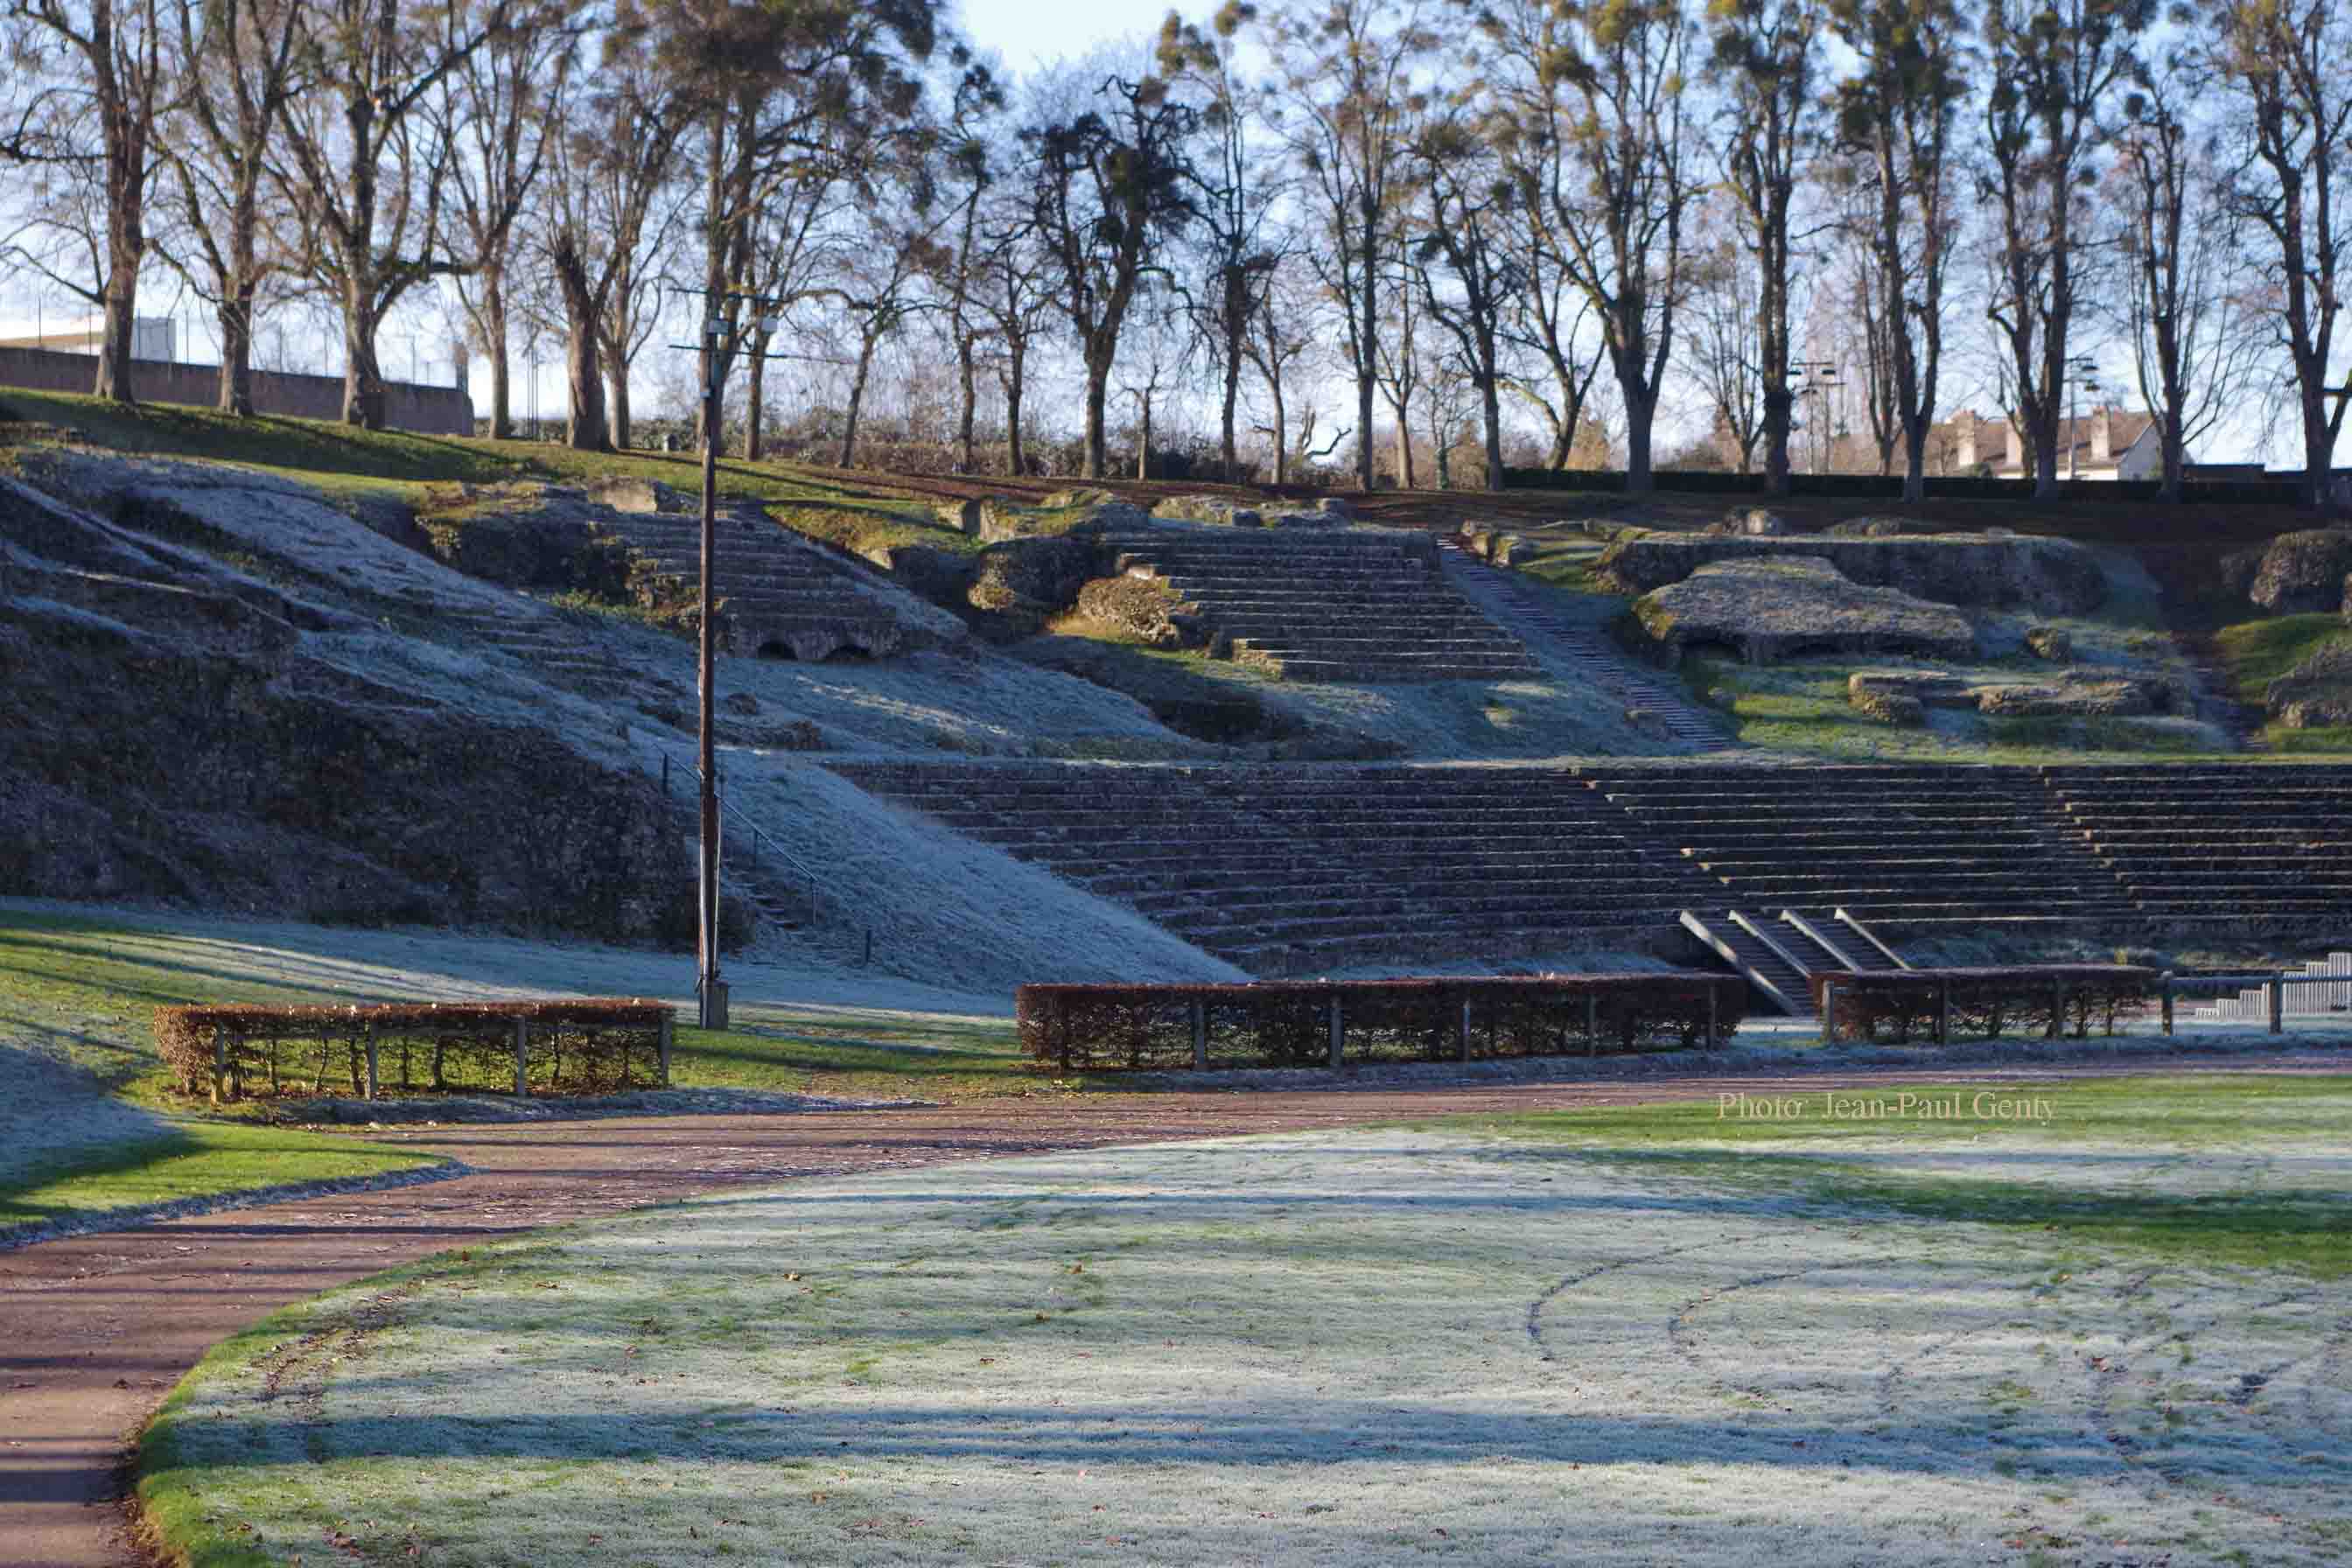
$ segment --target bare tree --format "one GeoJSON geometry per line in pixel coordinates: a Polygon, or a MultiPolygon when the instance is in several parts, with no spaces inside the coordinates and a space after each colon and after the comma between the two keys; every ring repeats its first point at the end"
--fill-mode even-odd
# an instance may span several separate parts
{"type": "Polygon", "coordinates": [[[1546,467],[1558,473],[1570,465],[1594,383],[1608,356],[1598,345],[1584,358],[1579,346],[1591,315],[1591,302],[1570,286],[1548,242],[1541,210],[1522,201],[1513,204],[1521,221],[1510,233],[1510,255],[1525,280],[1507,320],[1506,336],[1513,346],[1536,353],[1545,368],[1543,380],[1524,374],[1506,374],[1502,386],[1543,416],[1550,437],[1546,467]]]}
{"type": "Polygon", "coordinates": [[[917,214],[893,214],[869,226],[857,247],[858,258],[846,281],[830,289],[856,336],[857,347],[838,458],[840,468],[855,468],[859,421],[877,348],[898,331],[912,313],[930,307],[917,292],[923,277],[943,271],[951,261],[931,226],[917,214]]]}
{"type": "Polygon", "coordinates": [[[100,399],[134,402],[132,356],[139,279],[147,251],[146,205],[156,162],[154,131],[167,94],[163,34],[156,0],[7,0],[0,14],[20,32],[11,53],[16,68],[51,78],[55,87],[36,95],[24,112],[47,121],[53,134],[38,139],[23,119],[8,142],[21,155],[39,142],[41,157],[85,165],[93,175],[100,222],[96,289],[85,290],[102,308],[103,331],[93,391],[100,399]],[[93,158],[78,143],[93,130],[99,151],[93,158]]]}
{"type": "Polygon", "coordinates": [[[2259,305],[2252,296],[2256,278],[2235,222],[2225,209],[2219,174],[2200,148],[2185,108],[2209,85],[2200,65],[2174,55],[2147,72],[2127,104],[2128,123],[2118,138],[2120,156],[2113,180],[2126,273],[2123,311],[2142,396],[2156,416],[2163,459],[2162,498],[2181,500],[2188,447],[2235,412],[2253,384],[2264,342],[2259,305]]]}
{"type": "Polygon", "coordinates": [[[1861,227],[1872,249],[1895,410],[1906,446],[1905,500],[1924,500],[1925,462],[1942,362],[1944,291],[1957,216],[1951,200],[1954,121],[1967,89],[1959,14],[1951,0],[1830,0],[1831,25],[1858,60],[1858,69],[1838,84],[1839,138],[1860,163],[1861,227]]]}
{"type": "Polygon", "coordinates": [[[1628,492],[1643,495],[1652,489],[1652,436],[1683,287],[1684,223],[1696,187],[1689,176],[1683,110],[1692,28],[1681,0],[1512,0],[1480,13],[1480,30],[1504,100],[1496,119],[1504,158],[1528,205],[1543,216],[1539,235],[1562,275],[1591,305],[1625,408],[1628,492]]]}
{"type": "Polygon", "coordinates": [[[1169,12],[1159,42],[1159,68],[1171,81],[1201,98],[1204,154],[1192,163],[1204,276],[1191,302],[1204,338],[1215,348],[1221,395],[1220,449],[1224,478],[1238,476],[1236,419],[1250,320],[1280,258],[1266,237],[1272,185],[1250,141],[1257,96],[1240,77],[1236,61],[1241,30],[1257,18],[1256,7],[1244,0],[1225,0],[1204,32],[1169,12]]]}
{"type": "Polygon", "coordinates": [[[286,105],[308,85],[296,70],[299,0],[215,0],[209,5],[175,4],[175,69],[180,79],[163,149],[173,180],[172,222],[158,246],[167,261],[214,308],[220,342],[219,409],[245,418],[255,413],[251,374],[255,324],[261,289],[287,260],[268,240],[261,207],[268,151],[286,105]]]}
{"type": "Polygon", "coordinates": [[[1032,154],[1031,214],[1037,233],[1056,263],[1059,303],[1076,335],[1086,372],[1086,478],[1101,479],[1106,473],[1105,405],[1122,328],[1143,276],[1160,241],[1182,230],[1195,216],[1188,147],[1199,125],[1199,110],[1171,96],[1165,79],[1148,74],[1136,79],[1112,77],[1098,89],[1098,106],[1034,126],[1022,134],[1032,154]]]}
{"type": "Polygon", "coordinates": [[[975,272],[974,300],[988,321],[995,351],[995,373],[1005,405],[1008,472],[1018,477],[1028,470],[1023,432],[1030,355],[1045,332],[1055,306],[1053,289],[1054,264],[1025,209],[1009,202],[981,228],[982,248],[975,272]]]}
{"type": "MultiPolygon", "coordinates": [[[[1775,384],[1763,365],[1765,322],[1752,303],[1741,238],[1727,220],[1717,230],[1715,241],[1695,248],[1686,270],[1689,353],[1685,358],[1685,372],[1703,395],[1715,434],[1738,474],[1751,473],[1775,384]]],[[[1786,493],[1785,482],[1774,493],[1786,493]]],[[[1787,349],[1781,350],[1785,373],[1787,349]]]]}
{"type": "Polygon", "coordinates": [[[452,149],[420,109],[444,81],[493,38],[537,26],[540,18],[512,0],[404,11],[400,0],[302,0],[299,58],[303,73],[319,85],[289,105],[269,171],[291,219],[303,272],[340,307],[346,367],[342,418],[369,429],[383,428],[386,394],[377,340],[384,320],[411,290],[461,266],[446,249],[443,205],[452,149]]]}
{"type": "Polygon", "coordinates": [[[1296,0],[1295,6],[1271,16],[1266,31],[1290,113],[1288,136],[1325,243],[1310,252],[1344,322],[1343,342],[1357,384],[1358,480],[1366,490],[1373,486],[1374,392],[1380,376],[1382,271],[1390,263],[1401,178],[1424,100],[1416,78],[1439,42],[1435,31],[1423,25],[1422,0],[1296,0]]]}
{"type": "Polygon", "coordinates": [[[1998,283],[1988,312],[2009,354],[2003,379],[2012,390],[2017,419],[2033,462],[2036,498],[2048,500],[2058,495],[2057,440],[2070,378],[2069,338],[2082,297],[2080,223],[2084,187],[2095,176],[2091,161],[2105,139],[2105,113],[2113,90],[2137,65],[2130,41],[2155,18],[2157,0],[1989,0],[1983,17],[1988,50],[1985,109],[1990,163],[1979,188],[1999,212],[1998,283]]]}
{"type": "Polygon", "coordinates": [[[2332,455],[2352,398],[2336,395],[2331,411],[2329,380],[2336,325],[2346,305],[2347,265],[2352,265],[2352,200],[2336,188],[2352,157],[2352,17],[2340,0],[2234,0],[2220,8],[2214,59],[2245,115],[2234,124],[2240,139],[2231,186],[2232,210],[2269,235],[2263,264],[2276,301],[2272,316],[2291,363],[2300,416],[2306,505],[2329,509],[2332,455]]]}
{"type": "MultiPolygon", "coordinates": [[[[1523,293],[1527,276],[1507,247],[1517,193],[1486,142],[1467,121],[1467,103],[1456,103],[1455,111],[1430,124],[1415,147],[1427,202],[1427,227],[1412,239],[1412,252],[1426,312],[1453,340],[1452,364],[1478,403],[1483,431],[1486,489],[1503,489],[1500,399],[1507,314],[1523,293]],[[1441,264],[1446,279],[1441,287],[1437,275],[1441,264]]],[[[1450,488],[1450,476],[1441,471],[1441,488],[1450,488]]],[[[1443,368],[1432,385],[1447,379],[1443,368]]],[[[1433,402],[1432,421],[1440,417],[1433,402]]]]}
{"type": "Polygon", "coordinates": [[[546,24],[502,33],[468,54],[448,73],[444,89],[427,106],[436,114],[436,137],[452,152],[445,167],[451,190],[452,237],[461,249],[464,267],[454,278],[458,296],[491,372],[490,435],[498,440],[512,437],[508,284],[516,225],[547,162],[556,103],[566,95],[576,58],[577,34],[550,19],[546,24]]]}
{"type": "MultiPolygon", "coordinates": [[[[1822,0],[1718,0],[1708,8],[1713,26],[1713,63],[1727,78],[1729,90],[1721,154],[1726,184],[1733,197],[1743,242],[1753,259],[1757,288],[1754,332],[1768,495],[1787,496],[1791,489],[1788,447],[1795,395],[1791,384],[1790,333],[1794,209],[1799,180],[1820,148],[1822,132],[1818,38],[1824,21],[1822,0]]],[[[1701,335],[1721,349],[1728,324],[1718,312],[1699,326],[1701,335]]],[[[1753,438],[1732,420],[1740,448],[1740,472],[1749,471],[1753,438]]]]}
{"type": "Polygon", "coordinates": [[[1377,384],[1395,420],[1392,431],[1396,481],[1402,489],[1417,489],[1411,425],[1412,398],[1426,376],[1423,353],[1423,289],[1415,280],[1411,253],[1400,243],[1392,263],[1397,272],[1388,290],[1385,330],[1373,340],[1377,384]]]}
{"type": "Polygon", "coordinates": [[[1312,309],[1305,298],[1296,265],[1282,265],[1259,300],[1244,340],[1244,352],[1266,388],[1272,423],[1256,428],[1269,438],[1274,457],[1273,481],[1278,486],[1291,482],[1291,465],[1298,457],[1319,461],[1351,433],[1344,429],[1320,452],[1312,449],[1316,416],[1311,405],[1305,408],[1295,447],[1292,433],[1292,385],[1311,361],[1318,340],[1312,309]]]}

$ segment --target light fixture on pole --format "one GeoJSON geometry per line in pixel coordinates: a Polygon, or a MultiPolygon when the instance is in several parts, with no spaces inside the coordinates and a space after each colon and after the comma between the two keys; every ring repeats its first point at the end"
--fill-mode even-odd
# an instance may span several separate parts
{"type": "Polygon", "coordinates": [[[2079,456],[2082,444],[2079,421],[2079,390],[2086,386],[2095,396],[2103,391],[2097,377],[2096,362],[2086,356],[2079,356],[2066,362],[2069,394],[2068,435],[2068,479],[2070,483],[2079,478],[2079,456]]]}
{"type": "MultiPolygon", "coordinates": [[[[1829,389],[1840,385],[1835,360],[1793,360],[1788,367],[1800,377],[1791,395],[1794,400],[1814,399],[1814,417],[1826,426],[1826,400],[1829,389]]],[[[1812,470],[1818,473],[1828,457],[1823,441],[1817,437],[1814,444],[1812,470]]],[[[1801,431],[1805,426],[1793,426],[1801,431]]]]}

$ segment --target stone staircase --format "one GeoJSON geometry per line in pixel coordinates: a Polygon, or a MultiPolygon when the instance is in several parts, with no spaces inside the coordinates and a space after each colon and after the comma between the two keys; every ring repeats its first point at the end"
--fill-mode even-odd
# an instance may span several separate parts
{"type": "Polygon", "coordinates": [[[1841,910],[1887,932],[1911,938],[1990,931],[2047,934],[2137,917],[2123,881],[2083,843],[2069,839],[2047,806],[2045,787],[2033,770],[1988,767],[1894,766],[1762,768],[1716,766],[1598,772],[1592,786],[1624,815],[1636,837],[1655,847],[1671,847],[1717,883],[1716,903],[1771,915],[1791,909],[1827,931],[1841,910]]]}
{"type": "Polygon", "coordinates": [[[1351,528],[1238,528],[1163,522],[1113,528],[1101,540],[1119,572],[1142,570],[1160,577],[1200,609],[1205,623],[1232,639],[1234,660],[1289,679],[1346,683],[1521,678],[1538,671],[1524,645],[1477,610],[1444,580],[1426,536],[1412,531],[1351,528]]]}
{"type": "Polygon", "coordinates": [[[2041,771],[2064,837],[2114,874],[2142,917],[2164,924],[2241,926],[2251,921],[2296,922],[2352,932],[2352,766],[2309,764],[2244,765],[2183,764],[2126,769],[2055,767],[2041,771]]]}
{"type": "MultiPolygon", "coordinates": [[[[891,657],[959,639],[964,629],[955,618],[852,563],[830,554],[772,521],[757,503],[731,502],[722,506],[716,521],[713,593],[723,602],[728,652],[812,661],[832,658],[891,657]]],[[[692,510],[619,509],[610,526],[661,570],[692,586],[700,581],[700,521],[692,510]]]]}
{"type": "Polygon", "coordinates": [[[1447,572],[1467,576],[1503,607],[1502,623],[1538,650],[1549,653],[1583,682],[1620,701],[1628,712],[1646,712],[1670,736],[1705,753],[1734,750],[1739,744],[1726,732],[1721,721],[1692,703],[1679,681],[1660,676],[1638,664],[1595,628],[1575,624],[1560,612],[1552,595],[1528,583],[1518,572],[1485,562],[1467,550],[1457,536],[1444,535],[1438,540],[1447,572]]]}
{"type": "Polygon", "coordinates": [[[1622,817],[1570,768],[1515,766],[1123,766],[1024,763],[841,763],[826,764],[865,788],[1131,908],[1193,943],[1256,973],[1314,973],[1352,963],[1507,960],[1530,954],[1650,942],[1673,926],[1677,910],[1709,893],[1710,882],[1678,857],[1644,850],[1622,817]]]}

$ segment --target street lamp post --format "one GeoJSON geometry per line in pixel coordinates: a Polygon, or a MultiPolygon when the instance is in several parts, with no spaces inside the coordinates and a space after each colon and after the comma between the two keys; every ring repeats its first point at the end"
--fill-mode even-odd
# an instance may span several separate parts
{"type": "MultiPolygon", "coordinates": [[[[729,1026],[729,991],[721,972],[719,947],[719,801],[715,752],[715,540],[717,463],[722,416],[727,350],[732,347],[745,325],[721,309],[722,305],[746,306],[765,313],[771,302],[755,295],[730,290],[718,298],[705,297],[706,311],[699,347],[704,367],[702,421],[704,429],[700,506],[700,557],[698,613],[698,1018],[700,1027],[721,1030],[729,1026]]],[[[754,324],[762,338],[772,334],[779,323],[773,316],[761,313],[754,324]]]]}
{"type": "MultiPolygon", "coordinates": [[[[1814,400],[1814,415],[1817,419],[1826,421],[1826,400],[1828,390],[1839,384],[1835,361],[1824,359],[1792,361],[1788,368],[1799,374],[1799,381],[1791,396],[1798,401],[1810,397],[1814,400]]],[[[1818,438],[1814,443],[1812,471],[1818,474],[1826,459],[1826,452],[1818,438]]]]}

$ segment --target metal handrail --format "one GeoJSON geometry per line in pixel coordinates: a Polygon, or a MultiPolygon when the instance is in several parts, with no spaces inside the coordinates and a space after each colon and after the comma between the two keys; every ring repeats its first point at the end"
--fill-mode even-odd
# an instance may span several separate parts
{"type": "MultiPolygon", "coordinates": [[[[814,875],[801,859],[767,833],[740,808],[733,805],[726,795],[722,785],[714,784],[714,793],[722,816],[731,815],[751,834],[752,841],[751,864],[756,869],[760,845],[765,843],[776,859],[809,885],[803,891],[814,897],[814,875]]],[[[666,795],[668,792],[668,765],[671,753],[670,748],[657,739],[647,737],[654,749],[663,756],[662,774],[666,795]]],[[[699,781],[702,777],[698,763],[688,753],[683,756],[687,769],[699,781]]]]}

